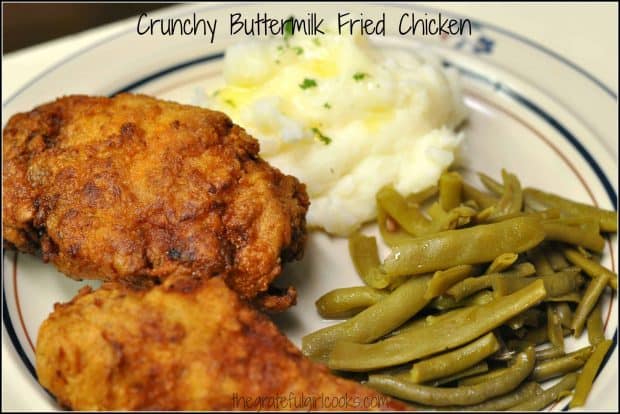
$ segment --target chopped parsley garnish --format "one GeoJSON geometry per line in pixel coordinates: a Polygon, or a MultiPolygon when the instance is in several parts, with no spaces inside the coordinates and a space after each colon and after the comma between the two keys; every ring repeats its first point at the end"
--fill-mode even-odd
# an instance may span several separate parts
{"type": "Polygon", "coordinates": [[[331,105],[327,102],[326,101],[323,105],[323,107],[327,109],[331,109],[331,105]]]}
{"type": "Polygon", "coordinates": [[[332,139],[329,137],[325,135],[317,128],[312,128],[312,131],[318,139],[326,145],[328,145],[331,143],[332,139]]]}
{"type": "Polygon", "coordinates": [[[312,88],[317,86],[317,82],[313,79],[307,78],[305,78],[303,82],[300,84],[299,85],[300,88],[306,90],[304,89],[312,88]]]}
{"type": "Polygon", "coordinates": [[[317,38],[319,37],[316,37],[312,39],[313,43],[317,46],[320,46],[321,44],[319,39],[317,38]]]}
{"type": "Polygon", "coordinates": [[[281,52],[285,49],[284,48],[282,45],[278,45],[280,46],[277,46],[277,50],[281,52]]]}
{"type": "Polygon", "coordinates": [[[294,48],[293,46],[293,51],[294,49],[297,55],[301,55],[303,52],[303,48],[299,47],[300,46],[295,46],[294,48]]]}
{"type": "Polygon", "coordinates": [[[235,102],[230,99],[225,99],[224,102],[230,106],[234,108],[236,108],[236,106],[235,102]]]}
{"type": "Polygon", "coordinates": [[[359,81],[364,79],[369,76],[367,73],[360,72],[356,72],[353,76],[353,78],[355,81],[359,81]]]}
{"type": "Polygon", "coordinates": [[[291,16],[285,21],[283,28],[283,36],[285,41],[288,41],[289,38],[293,36],[293,22],[294,18],[295,17],[291,16]]]}
{"type": "Polygon", "coordinates": [[[213,97],[217,97],[219,95],[220,91],[218,88],[217,90],[215,90],[212,94],[213,97]]]}

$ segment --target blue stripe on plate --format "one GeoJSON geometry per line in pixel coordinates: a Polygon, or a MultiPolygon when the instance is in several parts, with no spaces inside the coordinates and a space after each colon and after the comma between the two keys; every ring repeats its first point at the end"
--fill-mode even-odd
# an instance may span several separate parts
{"type": "Polygon", "coordinates": [[[6,328],[7,333],[15,349],[30,373],[37,380],[36,370],[30,361],[21,345],[20,341],[17,337],[12,321],[10,317],[9,312],[7,305],[6,292],[4,282],[2,290],[3,295],[2,300],[3,298],[3,321],[6,328]]]}
{"type": "Polygon", "coordinates": [[[138,87],[148,83],[167,74],[198,64],[214,60],[220,59],[224,57],[224,52],[221,53],[213,54],[194,59],[183,63],[171,66],[163,70],[141,79],[126,86],[109,95],[113,96],[117,94],[130,91],[138,87]]]}
{"type": "MultiPolygon", "coordinates": [[[[3,282],[2,291],[2,296],[3,304],[2,308],[4,325],[8,335],[16,351],[29,372],[38,383],[38,379],[36,371],[26,354],[18,338],[9,314],[9,311],[7,305],[6,290],[3,282]]],[[[53,394],[45,388],[41,386],[41,388],[55,403],[57,400],[53,394]]]]}
{"type": "Polygon", "coordinates": [[[492,86],[499,92],[503,93],[524,106],[539,116],[561,134],[565,139],[569,141],[588,163],[603,185],[608,196],[615,210],[617,211],[617,195],[612,185],[603,171],[590,153],[583,145],[569,130],[553,117],[539,106],[532,101],[500,82],[494,81],[480,74],[450,62],[444,60],[444,66],[449,67],[454,67],[462,74],[480,81],[492,86]]]}

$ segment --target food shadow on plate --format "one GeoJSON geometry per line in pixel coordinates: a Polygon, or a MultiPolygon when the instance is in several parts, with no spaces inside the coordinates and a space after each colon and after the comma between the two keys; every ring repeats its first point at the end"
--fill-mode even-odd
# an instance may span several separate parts
{"type": "Polygon", "coordinates": [[[290,337],[300,337],[310,331],[304,326],[299,314],[300,309],[306,307],[304,301],[310,300],[312,309],[314,309],[313,301],[317,298],[313,298],[311,293],[319,282],[315,276],[317,271],[316,267],[323,253],[318,250],[322,248],[319,238],[328,237],[324,233],[316,231],[309,231],[303,258],[301,260],[287,263],[283,267],[282,273],[275,283],[277,285],[283,287],[290,286],[294,286],[297,291],[297,303],[293,308],[277,314],[269,315],[275,324],[290,337]]]}

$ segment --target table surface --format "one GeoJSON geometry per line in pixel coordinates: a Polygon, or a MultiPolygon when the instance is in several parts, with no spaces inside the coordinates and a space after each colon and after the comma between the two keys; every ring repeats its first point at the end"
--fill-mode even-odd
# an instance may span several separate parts
{"type": "MultiPolygon", "coordinates": [[[[474,18],[517,33],[555,52],[588,72],[617,93],[618,67],[618,5],[610,3],[603,4],[583,3],[559,4],[516,4],[494,3],[474,4],[452,3],[428,3],[432,6],[474,18]]],[[[42,72],[75,51],[124,29],[136,21],[132,18],[38,45],[2,56],[2,98],[3,102],[25,84],[42,72]]],[[[5,378],[8,371],[14,372],[20,359],[11,357],[12,348],[4,327],[2,333],[3,344],[2,349],[2,410],[27,410],[27,399],[10,397],[25,392],[32,386],[33,379],[28,376],[23,378],[5,378]]]]}

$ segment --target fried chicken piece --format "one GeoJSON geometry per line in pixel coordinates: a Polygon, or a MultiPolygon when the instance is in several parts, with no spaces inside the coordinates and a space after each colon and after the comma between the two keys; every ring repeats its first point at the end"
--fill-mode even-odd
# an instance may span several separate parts
{"type": "Polygon", "coordinates": [[[41,326],[36,347],[36,364],[39,381],[64,405],[76,410],[194,410],[355,409],[404,409],[405,406],[355,382],[333,376],[326,367],[310,361],[286,338],[268,318],[245,303],[218,277],[206,280],[174,277],[149,290],[139,290],[110,281],[95,291],[85,288],[69,303],[55,305],[55,310],[41,326]]]}
{"type": "Polygon", "coordinates": [[[259,143],[222,113],[160,100],[141,95],[123,94],[113,98],[78,96],[69,96],[12,117],[6,125],[3,135],[3,237],[11,245],[22,251],[41,253],[43,260],[52,262],[62,272],[76,279],[124,280],[139,285],[181,274],[205,277],[224,274],[228,284],[244,298],[256,298],[267,307],[284,309],[295,301],[295,289],[289,288],[279,297],[271,297],[270,283],[280,274],[282,263],[301,257],[305,235],[305,216],[309,203],[304,185],[274,168],[258,157],[259,143]]]}

